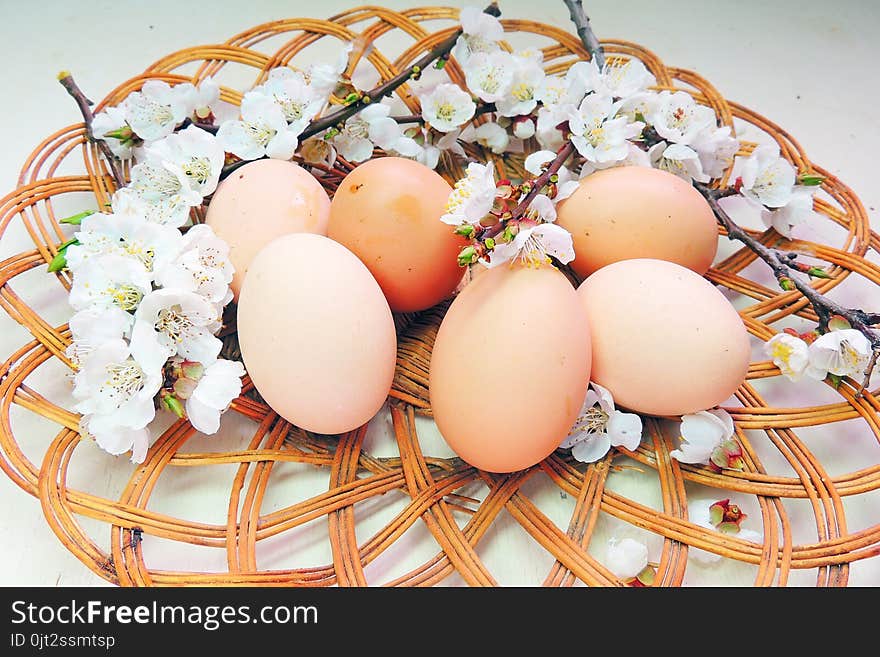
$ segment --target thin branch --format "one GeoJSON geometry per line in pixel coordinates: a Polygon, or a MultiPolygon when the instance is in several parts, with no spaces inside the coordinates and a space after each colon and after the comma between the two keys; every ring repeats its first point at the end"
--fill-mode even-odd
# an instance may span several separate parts
{"type": "Polygon", "coordinates": [[[585,13],[582,4],[582,0],[563,0],[569,10],[571,20],[575,24],[577,33],[585,47],[590,53],[592,58],[595,62],[600,70],[604,67],[605,61],[605,57],[604,50],[592,29],[589,18],[585,13]]]}
{"type": "Polygon", "coordinates": [[[109,170],[118,189],[126,185],[125,179],[119,166],[119,162],[104,139],[96,139],[92,131],[92,124],[94,117],[91,107],[93,103],[89,100],[78,86],[69,72],[63,71],[58,78],[60,83],[75,100],[83,117],[87,137],[89,141],[96,144],[107,162],[109,170]]]}

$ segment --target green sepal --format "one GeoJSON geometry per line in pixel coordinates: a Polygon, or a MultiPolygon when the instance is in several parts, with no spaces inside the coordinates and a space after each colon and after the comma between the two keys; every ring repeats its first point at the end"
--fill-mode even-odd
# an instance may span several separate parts
{"type": "Polygon", "coordinates": [[[81,225],[82,220],[87,217],[95,213],[95,210],[87,210],[59,220],[59,223],[63,224],[76,225],[81,225]]]}
{"type": "Polygon", "coordinates": [[[809,276],[817,278],[825,279],[829,279],[832,277],[825,271],[819,267],[811,267],[806,272],[809,276]]]}
{"type": "Polygon", "coordinates": [[[66,254],[67,249],[69,246],[79,244],[77,238],[73,238],[68,240],[60,245],[56,254],[49,263],[47,269],[49,273],[54,273],[65,269],[67,265],[66,254]]]}
{"type": "Polygon", "coordinates": [[[825,181],[826,177],[816,174],[801,174],[798,179],[799,184],[806,186],[819,186],[825,181]]]}
{"type": "Polygon", "coordinates": [[[496,243],[494,238],[489,237],[484,240],[484,243],[487,249],[490,250],[494,249],[496,243]]]}
{"type": "Polygon", "coordinates": [[[186,417],[186,414],[183,406],[179,400],[172,394],[165,394],[162,398],[162,403],[167,409],[175,414],[178,418],[182,419],[186,417]]]}
{"type": "Polygon", "coordinates": [[[835,389],[838,389],[843,379],[843,376],[830,373],[827,375],[827,379],[835,389]]]}

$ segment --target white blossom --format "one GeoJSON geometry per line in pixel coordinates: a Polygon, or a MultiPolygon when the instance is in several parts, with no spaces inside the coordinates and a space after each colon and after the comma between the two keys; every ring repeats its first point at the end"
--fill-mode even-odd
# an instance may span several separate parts
{"type": "Polygon", "coordinates": [[[213,134],[193,125],[145,148],[145,161],[162,167],[176,178],[180,188],[168,195],[180,194],[193,205],[199,205],[205,196],[212,194],[216,189],[225,159],[224,149],[213,134]]]}
{"type": "Polygon", "coordinates": [[[171,134],[177,125],[187,118],[190,112],[189,104],[191,97],[191,85],[181,85],[171,86],[162,80],[146,80],[140,91],[130,93],[121,105],[126,121],[137,136],[147,142],[155,141],[171,134]]]}
{"type": "Polygon", "coordinates": [[[629,580],[639,575],[648,566],[648,549],[645,544],[629,537],[620,539],[615,538],[609,539],[605,562],[608,568],[619,578],[623,580],[629,580]]]}
{"type": "Polygon", "coordinates": [[[89,432],[97,436],[105,436],[115,428],[140,429],[146,427],[155,416],[154,397],[161,387],[163,379],[160,368],[147,368],[131,356],[128,343],[121,339],[107,341],[93,350],[74,377],[73,397],[77,400],[74,410],[89,417],[87,422],[89,432]]]}
{"type": "Polygon", "coordinates": [[[637,414],[616,410],[611,391],[591,381],[580,414],[568,435],[561,444],[562,448],[571,448],[574,458],[582,462],[594,462],[604,457],[613,446],[622,446],[632,452],[640,445],[642,434],[642,420],[637,414]]]}
{"type": "MultiPolygon", "coordinates": [[[[322,165],[328,167],[332,167],[336,160],[337,152],[333,145],[327,140],[320,137],[312,137],[303,141],[300,147],[300,154],[306,163],[322,165]]],[[[319,170],[316,174],[321,175],[319,170]]]]}
{"type": "Polygon", "coordinates": [[[71,342],[64,353],[78,369],[86,359],[97,347],[109,341],[125,338],[129,333],[134,319],[132,314],[114,306],[107,308],[90,306],[75,313],[68,322],[71,334],[71,342]]]}
{"type": "Polygon", "coordinates": [[[333,63],[319,62],[311,64],[306,71],[306,78],[309,85],[319,97],[326,99],[334,92],[348,66],[350,57],[354,47],[353,43],[349,41],[340,49],[336,59],[333,63]]]}
{"type": "MultiPolygon", "coordinates": [[[[785,377],[792,381],[798,381],[811,369],[809,363],[808,345],[803,339],[785,332],[780,332],[764,343],[764,350],[785,377]]],[[[823,372],[815,371],[813,378],[824,379],[827,374],[823,372]]]]}
{"type": "Polygon", "coordinates": [[[372,156],[374,145],[391,154],[398,154],[405,157],[413,157],[418,155],[420,147],[413,139],[405,135],[401,126],[390,115],[390,106],[375,102],[347,120],[343,128],[333,139],[333,143],[342,157],[353,162],[365,161],[372,156]]]}
{"type": "Polygon", "coordinates": [[[134,311],[143,297],[152,290],[152,277],[141,261],[135,258],[113,254],[107,254],[86,259],[74,277],[68,300],[71,306],[77,311],[92,306],[102,308],[117,307],[125,311],[134,311]]]}
{"type": "Polygon", "coordinates": [[[217,236],[208,224],[199,224],[190,228],[183,237],[178,255],[174,260],[156,274],[156,282],[166,288],[194,292],[204,297],[213,304],[224,306],[232,299],[229,287],[235,271],[229,257],[229,245],[217,236]]]}
{"type": "Polygon", "coordinates": [[[813,190],[807,186],[796,185],[787,204],[773,210],[766,210],[761,213],[762,218],[768,227],[772,226],[779,234],[791,239],[793,230],[798,226],[819,218],[818,214],[814,211],[813,190]]]}
{"type": "Polygon", "coordinates": [[[212,114],[216,114],[217,107],[220,100],[220,87],[212,76],[208,76],[192,89],[188,98],[186,104],[192,115],[196,120],[202,120],[208,118],[212,114]]]}
{"type": "Polygon", "coordinates": [[[568,73],[564,76],[556,75],[545,75],[535,90],[535,97],[546,109],[562,105],[578,105],[586,94],[586,84],[582,77],[572,73],[570,68],[568,73]]]}
{"type": "Polygon", "coordinates": [[[648,154],[653,166],[671,173],[690,183],[695,180],[699,182],[709,182],[709,177],[703,172],[701,162],[698,153],[688,146],[674,143],[670,145],[665,142],[659,142],[649,149],[648,154]]]}
{"type": "Polygon", "coordinates": [[[217,308],[202,296],[195,293],[170,289],[158,289],[145,296],[137,309],[131,339],[131,354],[148,368],[161,368],[170,356],[179,355],[189,360],[205,363],[215,360],[222,346],[221,341],[213,335],[211,328],[218,320],[217,308]]]}
{"type": "Polygon", "coordinates": [[[457,41],[452,54],[462,65],[466,64],[473,53],[491,52],[499,48],[497,42],[503,38],[504,29],[498,18],[487,14],[477,7],[470,6],[464,8],[460,11],[459,18],[462,28],[462,32],[457,41]]]}
{"type": "Polygon", "coordinates": [[[557,151],[564,143],[562,132],[558,127],[561,123],[568,121],[571,114],[577,111],[576,106],[569,104],[562,104],[549,107],[539,107],[537,114],[535,137],[542,149],[557,151]]]}
{"type": "Polygon", "coordinates": [[[75,274],[83,265],[86,260],[93,257],[112,254],[131,257],[140,261],[149,273],[162,267],[175,257],[180,246],[182,237],[180,231],[174,228],[147,222],[143,217],[132,215],[117,216],[112,214],[95,213],[84,218],[75,236],[78,242],[68,247],[66,253],[68,268],[75,274]]]}
{"type": "Polygon", "coordinates": [[[716,116],[714,110],[710,107],[698,104],[689,93],[682,91],[671,92],[666,90],[660,93],[646,118],[660,136],[671,142],[688,145],[705,129],[716,126],[716,116]]]}
{"type": "MultiPolygon", "coordinates": [[[[529,266],[542,266],[551,262],[550,257],[554,257],[564,265],[575,258],[571,234],[567,230],[553,223],[534,223],[530,221],[524,221],[511,242],[497,242],[489,254],[489,260],[481,259],[482,264],[489,268],[516,261],[529,266]]],[[[539,202],[539,208],[532,210],[537,214],[552,208],[552,201],[549,205],[539,202]]]]}
{"type": "Polygon", "coordinates": [[[323,108],[327,101],[327,96],[320,93],[306,81],[303,75],[285,67],[280,67],[270,70],[267,81],[252,90],[248,94],[260,93],[271,98],[281,109],[290,130],[298,135],[307,127],[310,122],[323,108]]]}
{"type": "Polygon", "coordinates": [[[142,193],[130,185],[119,189],[111,197],[112,213],[118,217],[131,217],[137,219],[144,219],[148,222],[177,228],[184,225],[190,218],[190,210],[192,206],[180,195],[169,196],[160,194],[142,193]]]}
{"type": "Polygon", "coordinates": [[[85,415],[80,418],[79,431],[81,435],[92,438],[99,447],[112,455],[118,455],[131,451],[130,461],[136,464],[143,463],[152,439],[150,430],[147,426],[137,429],[132,429],[127,427],[110,425],[103,416],[85,415]]]}
{"type": "Polygon", "coordinates": [[[245,371],[241,362],[218,359],[209,364],[185,404],[186,415],[193,427],[204,434],[214,434],[219,430],[220,416],[240,394],[242,389],[242,381],[245,371]]]}
{"type": "Polygon", "coordinates": [[[128,125],[126,121],[125,112],[122,107],[114,106],[108,106],[102,111],[94,115],[91,127],[92,134],[98,139],[104,139],[115,156],[124,160],[132,157],[133,140],[123,140],[108,136],[108,133],[113,133],[123,129],[128,125]]]}
{"type": "Polygon", "coordinates": [[[831,330],[822,335],[810,344],[808,349],[809,363],[818,378],[819,374],[823,373],[856,378],[861,378],[864,374],[872,355],[872,344],[861,331],[854,329],[831,330]]]}
{"type": "Polygon", "coordinates": [[[450,83],[445,83],[438,85],[428,93],[419,97],[423,119],[433,128],[441,132],[450,132],[460,127],[474,116],[476,105],[470,95],[458,85],[450,83]]]}
{"type": "Polygon", "coordinates": [[[532,57],[513,56],[514,73],[510,87],[506,94],[495,103],[499,115],[507,117],[521,116],[530,114],[537,105],[537,93],[545,75],[541,62],[532,57]]]}
{"type": "Polygon", "coordinates": [[[301,131],[297,128],[289,126],[280,105],[264,94],[256,93],[249,93],[242,99],[240,120],[227,121],[221,124],[218,131],[217,138],[224,150],[231,153],[244,160],[252,160],[264,157],[287,160],[292,157],[298,145],[298,137],[301,131]]]}
{"type": "Polygon", "coordinates": [[[757,204],[772,208],[784,207],[791,199],[796,180],[796,173],[793,165],[780,156],[778,144],[773,143],[757,146],[749,157],[736,156],[730,177],[732,181],[740,181],[740,193],[757,204]]]}
{"type": "Polygon", "coordinates": [[[721,409],[712,409],[682,416],[680,428],[681,442],[678,448],[671,451],[670,456],[683,463],[692,464],[707,464],[713,452],[724,442],[734,436],[734,422],[728,413],[721,409]]]}
{"type": "Polygon", "coordinates": [[[484,52],[472,54],[467,61],[465,68],[466,83],[469,89],[485,102],[490,103],[502,100],[509,92],[512,86],[517,64],[512,54],[499,50],[488,53],[484,52]]]}
{"type": "Polygon", "coordinates": [[[655,75],[651,74],[641,61],[637,59],[630,59],[624,60],[616,59],[606,61],[601,71],[594,60],[577,62],[571,66],[567,75],[569,79],[576,77],[580,78],[586,91],[592,91],[600,95],[606,95],[615,98],[626,98],[646,89],[656,83],[655,75]]]}
{"type": "Polygon", "coordinates": [[[461,133],[460,138],[464,141],[471,142],[475,142],[497,154],[503,153],[507,148],[510,142],[510,137],[505,129],[495,122],[486,122],[477,127],[470,125],[465,128],[461,133]]]}
{"type": "Polygon", "coordinates": [[[740,142],[731,135],[731,127],[726,125],[719,127],[710,126],[697,134],[692,141],[690,145],[699,155],[700,160],[704,173],[711,178],[720,178],[731,164],[740,147],[740,142]]]}
{"type": "Polygon", "coordinates": [[[610,118],[615,110],[611,97],[591,94],[583,100],[577,110],[569,113],[569,126],[572,133],[571,140],[580,154],[589,162],[607,163],[622,160],[629,154],[629,139],[638,136],[644,127],[644,123],[638,122],[630,123],[627,117],[610,118]]]}
{"type": "Polygon", "coordinates": [[[494,164],[490,161],[486,165],[473,162],[468,165],[465,177],[457,181],[448,198],[443,215],[439,218],[442,222],[452,225],[468,224],[477,225],[489,212],[493,206],[497,190],[494,172],[494,164]]]}

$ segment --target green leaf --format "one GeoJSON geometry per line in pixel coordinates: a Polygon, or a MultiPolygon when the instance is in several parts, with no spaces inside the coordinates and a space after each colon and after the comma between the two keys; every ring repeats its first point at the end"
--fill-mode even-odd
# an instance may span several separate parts
{"type": "Polygon", "coordinates": [[[66,255],[66,249],[57,253],[50,262],[47,269],[49,273],[61,271],[66,268],[67,264],[66,255]]]}
{"type": "Polygon", "coordinates": [[[59,223],[63,224],[76,225],[81,225],[82,219],[91,215],[95,213],[95,210],[87,210],[59,220],[59,223]]]}
{"type": "Polygon", "coordinates": [[[843,378],[842,376],[829,373],[827,379],[832,385],[835,389],[839,388],[843,378]]]}

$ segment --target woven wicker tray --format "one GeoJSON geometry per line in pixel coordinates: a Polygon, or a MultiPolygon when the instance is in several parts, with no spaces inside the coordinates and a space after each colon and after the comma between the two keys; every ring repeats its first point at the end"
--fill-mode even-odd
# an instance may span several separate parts
{"type": "MultiPolygon", "coordinates": [[[[447,305],[398,318],[398,366],[386,413],[364,428],[338,438],[312,435],[280,420],[248,384],[225,418],[220,436],[200,437],[185,421],[169,424],[139,467],[105,454],[80,438],[70,399],[58,384],[71,370],[63,352],[69,341],[64,293],[71,283],[65,274],[46,274],[45,265],[67,237],[58,222],[59,207],[86,194],[100,205],[113,193],[112,179],[80,123],[49,135],[23,164],[18,187],[0,201],[3,236],[17,223],[28,232],[34,247],[0,263],[0,306],[34,337],[5,360],[0,385],[0,468],[26,493],[39,499],[48,525],[83,565],[111,583],[126,586],[229,585],[499,585],[499,559],[534,559],[535,581],[515,584],[620,586],[604,559],[608,536],[634,536],[649,543],[658,573],[655,586],[729,582],[733,571],[756,586],[847,586],[851,564],[880,555],[880,523],[849,528],[847,509],[876,505],[880,463],[838,460],[829,444],[863,439],[874,449],[880,434],[880,403],[872,391],[856,397],[857,382],[820,390],[817,398],[773,406],[764,384],[779,378],[778,369],[757,354],[730,410],[745,452],[746,470],[716,473],[704,467],[681,465],[668,454],[677,445],[667,423],[647,418],[645,438],[636,453],[613,452],[604,460],[586,467],[560,451],[527,471],[501,476],[478,471],[444,450],[431,421],[426,385],[432,340],[447,305]],[[689,500],[736,498],[763,539],[754,543],[704,528],[687,518],[689,500]],[[107,467],[126,472],[127,484],[118,490],[99,490],[92,474],[107,467]],[[39,300],[19,292],[39,276],[39,290],[58,299],[51,313],[36,313],[39,300]],[[16,417],[24,413],[41,417],[41,434],[19,435],[16,417]],[[693,555],[701,553],[723,557],[708,569],[693,555]],[[186,502],[198,495],[199,515],[186,502]],[[170,558],[191,547],[185,559],[170,558]]],[[[409,46],[391,55],[374,48],[369,60],[386,79],[451,34],[459,10],[448,8],[415,9],[399,12],[366,6],[325,20],[292,19],[254,27],[218,44],[170,53],[136,77],[123,82],[98,105],[115,104],[150,78],[197,82],[211,74],[222,83],[230,64],[246,66],[252,83],[321,42],[362,38],[372,42],[392,30],[406,36],[409,46]]],[[[810,241],[785,245],[831,265],[832,279],[814,283],[824,293],[852,276],[871,287],[880,285],[880,268],[865,257],[880,246],[859,199],[845,184],[811,161],[792,137],[757,113],[725,99],[697,73],[665,66],[654,54],[632,42],[603,41],[608,56],[637,57],[653,72],[659,88],[683,89],[714,109],[721,122],[773,138],[796,167],[826,176],[815,208],[842,236],[837,247],[810,241]]],[[[778,292],[748,250],[731,248],[706,275],[733,299],[757,346],[793,319],[817,320],[808,303],[796,292],[778,292]]],[[[544,51],[547,70],[555,73],[588,56],[574,32],[522,20],[502,20],[508,32],[528,33],[544,51]]],[[[502,176],[522,173],[522,158],[501,159],[475,149],[476,157],[495,160],[502,176]]],[[[785,242],[775,231],[754,232],[768,246],[785,242]]],[[[243,87],[224,86],[223,99],[238,103],[243,87]]],[[[418,108],[404,85],[397,93],[414,111],[418,108]]],[[[235,333],[226,336],[226,353],[236,354],[235,333]]],[[[452,182],[461,171],[444,168],[441,172],[452,182]]],[[[461,82],[461,71],[451,62],[450,76],[461,82]]],[[[330,193],[339,177],[322,178],[330,193]]]]}

